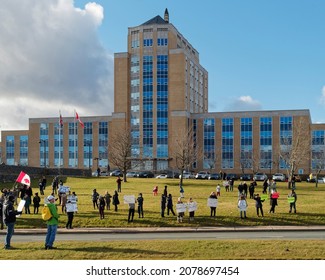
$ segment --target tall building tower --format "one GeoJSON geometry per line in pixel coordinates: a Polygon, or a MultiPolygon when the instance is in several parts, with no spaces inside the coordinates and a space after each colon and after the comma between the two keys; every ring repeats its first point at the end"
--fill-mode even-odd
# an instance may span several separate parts
{"type": "Polygon", "coordinates": [[[166,8],[163,20],[159,15],[140,25],[128,28],[128,51],[124,53],[116,53],[114,67],[114,112],[112,116],[111,133],[116,129],[123,126],[131,132],[132,144],[132,158],[140,158],[144,160],[141,169],[164,170],[175,167],[172,157],[173,151],[173,143],[179,132],[186,127],[189,123],[191,113],[206,113],[208,109],[208,73],[200,64],[198,52],[186,39],[169,21],[169,14],[166,8]]]}

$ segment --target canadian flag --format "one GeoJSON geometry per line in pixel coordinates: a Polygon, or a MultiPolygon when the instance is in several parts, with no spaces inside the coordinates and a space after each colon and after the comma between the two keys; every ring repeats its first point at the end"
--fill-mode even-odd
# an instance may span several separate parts
{"type": "Polygon", "coordinates": [[[30,179],[29,175],[28,175],[25,173],[21,171],[17,179],[16,178],[16,182],[29,186],[30,186],[30,179]]]}
{"type": "Polygon", "coordinates": [[[81,120],[77,112],[75,112],[76,117],[76,121],[77,119],[82,127],[83,128],[84,128],[84,124],[81,120]]]}

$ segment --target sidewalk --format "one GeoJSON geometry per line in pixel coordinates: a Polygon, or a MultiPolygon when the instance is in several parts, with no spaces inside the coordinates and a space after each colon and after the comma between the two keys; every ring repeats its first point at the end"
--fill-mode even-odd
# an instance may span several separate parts
{"type": "MultiPolygon", "coordinates": [[[[242,226],[240,227],[148,227],[126,228],[76,228],[70,229],[62,228],[58,228],[58,234],[73,234],[78,233],[78,234],[101,233],[106,233],[110,234],[115,233],[136,233],[169,232],[230,232],[265,231],[325,231],[325,226],[266,226],[246,227],[242,226]]],[[[15,234],[45,234],[47,229],[45,228],[39,228],[35,229],[15,229],[15,234]]],[[[6,228],[5,230],[0,231],[0,235],[4,235],[6,232],[6,228]]]]}

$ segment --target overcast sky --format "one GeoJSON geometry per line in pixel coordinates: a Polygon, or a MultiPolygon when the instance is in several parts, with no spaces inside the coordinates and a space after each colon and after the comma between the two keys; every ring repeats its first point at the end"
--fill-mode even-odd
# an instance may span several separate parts
{"type": "Polygon", "coordinates": [[[276,110],[309,109],[313,122],[325,122],[325,53],[324,18],[325,0],[244,0],[207,0],[200,2],[196,0],[95,0],[91,3],[86,0],[1,0],[0,10],[0,130],[28,129],[28,118],[58,117],[60,109],[63,117],[73,117],[74,109],[81,116],[110,115],[113,109],[113,53],[127,51],[127,28],[137,26],[158,15],[163,16],[165,8],[169,9],[170,21],[200,54],[200,62],[209,74],[209,112],[245,110],[276,110]]]}

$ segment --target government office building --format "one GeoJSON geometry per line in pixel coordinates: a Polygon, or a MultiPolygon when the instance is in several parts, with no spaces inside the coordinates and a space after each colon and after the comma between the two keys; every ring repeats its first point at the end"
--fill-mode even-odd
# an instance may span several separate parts
{"type": "MultiPolygon", "coordinates": [[[[29,130],[1,131],[1,162],[11,165],[45,166],[51,168],[79,168],[104,169],[108,166],[113,167],[109,160],[109,149],[113,144],[109,137],[120,127],[130,131],[132,143],[132,159],[141,159],[141,165],[135,165],[134,169],[160,172],[169,170],[176,171],[175,144],[181,133],[191,129],[195,136],[196,148],[200,150],[199,156],[188,169],[194,171],[206,170],[212,172],[222,172],[239,174],[243,172],[242,164],[243,158],[249,155],[258,159],[258,170],[266,173],[285,172],[286,164],[279,159],[279,150],[284,137],[295,137],[296,124],[301,123],[298,129],[303,129],[305,136],[310,142],[310,157],[305,158],[298,168],[299,174],[308,174],[315,169],[314,157],[325,150],[325,124],[312,124],[309,110],[242,111],[234,112],[208,112],[208,72],[200,63],[198,51],[188,41],[169,21],[167,8],[163,18],[159,15],[138,26],[129,28],[127,52],[114,54],[114,112],[109,116],[81,116],[84,128],[72,117],[63,118],[63,127],[59,122],[59,118],[29,118],[29,130]]],[[[247,166],[246,173],[252,173],[247,166]]]]}

